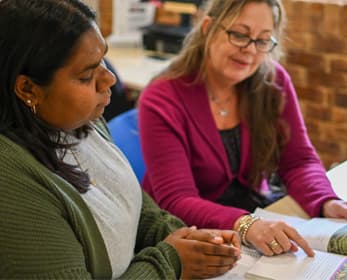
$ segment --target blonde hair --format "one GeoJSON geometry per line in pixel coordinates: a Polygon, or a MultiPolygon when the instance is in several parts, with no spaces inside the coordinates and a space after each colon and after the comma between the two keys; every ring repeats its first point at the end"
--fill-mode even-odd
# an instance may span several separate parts
{"type": "Polygon", "coordinates": [[[227,19],[231,23],[236,20],[244,6],[249,3],[267,3],[272,10],[274,26],[274,35],[278,41],[278,45],[271,53],[267,54],[263,62],[252,76],[237,84],[236,88],[239,95],[240,116],[241,120],[246,122],[249,127],[251,132],[252,166],[250,171],[249,182],[253,188],[257,188],[263,176],[269,177],[276,171],[279,159],[280,152],[289,136],[286,124],[280,119],[280,115],[283,105],[283,96],[279,93],[281,89],[275,84],[275,74],[273,60],[278,60],[282,53],[281,48],[281,44],[285,22],[285,15],[280,0],[210,0],[205,7],[205,14],[213,19],[206,33],[202,33],[202,18],[185,38],[182,49],[176,58],[163,73],[156,78],[173,79],[192,74],[196,74],[195,82],[203,81],[206,77],[206,66],[208,55],[208,50],[211,43],[219,29],[220,23],[227,19]]]}
{"type": "Polygon", "coordinates": [[[205,3],[204,14],[212,18],[213,21],[209,28],[207,33],[203,35],[202,26],[203,16],[186,37],[183,43],[182,49],[178,55],[167,69],[160,76],[171,80],[172,79],[194,73],[197,73],[197,80],[204,80],[206,76],[205,69],[209,47],[216,33],[218,32],[220,23],[227,19],[232,22],[238,17],[240,12],[246,4],[253,2],[260,3],[266,3],[273,9],[274,34],[279,43],[277,47],[268,55],[264,63],[271,65],[268,61],[272,59],[279,60],[281,53],[281,41],[284,23],[284,16],[281,2],[277,0],[210,0],[205,3]]]}

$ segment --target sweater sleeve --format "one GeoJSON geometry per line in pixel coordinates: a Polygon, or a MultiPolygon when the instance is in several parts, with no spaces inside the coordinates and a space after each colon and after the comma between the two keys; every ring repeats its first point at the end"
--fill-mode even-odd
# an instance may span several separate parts
{"type": "Polygon", "coordinates": [[[136,254],[131,263],[127,271],[122,275],[121,279],[178,279],[181,273],[181,266],[180,259],[176,250],[170,245],[162,241],[168,234],[186,225],[182,221],[163,210],[161,210],[147,194],[143,192],[143,205],[137,235],[136,246],[135,250],[136,254]]]}
{"type": "Polygon", "coordinates": [[[300,110],[299,104],[295,90],[290,78],[286,71],[279,65],[277,65],[277,73],[279,81],[282,87],[285,98],[285,106],[282,116],[289,128],[290,134],[290,138],[281,155],[279,167],[279,173],[285,184],[287,186],[288,192],[303,208],[310,216],[320,216],[322,204],[329,199],[337,199],[337,198],[326,175],[326,171],[315,150],[309,138],[302,114],[300,110]]]}
{"type": "Polygon", "coordinates": [[[77,239],[68,222],[65,211],[56,197],[41,185],[34,175],[28,176],[31,171],[24,168],[20,161],[9,160],[4,150],[0,148],[2,156],[0,163],[0,234],[0,278],[14,279],[92,279],[87,269],[85,257],[81,243],[77,239]]]}

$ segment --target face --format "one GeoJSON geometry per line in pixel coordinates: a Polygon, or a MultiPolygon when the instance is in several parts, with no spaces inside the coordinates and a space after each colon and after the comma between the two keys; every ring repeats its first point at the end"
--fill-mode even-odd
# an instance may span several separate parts
{"type": "Polygon", "coordinates": [[[110,88],[116,81],[114,76],[106,67],[103,62],[103,58],[107,50],[106,44],[98,28],[96,26],[82,36],[76,49],[66,65],[59,69],[55,74],[51,83],[47,86],[35,86],[37,101],[37,116],[52,126],[60,129],[69,130],[75,129],[102,115],[105,107],[109,104],[111,95],[110,88]]]}
{"type": "MultiPolygon", "coordinates": [[[[234,85],[242,81],[250,76],[256,71],[260,64],[264,61],[266,54],[257,51],[253,42],[248,47],[242,48],[234,46],[228,41],[228,36],[222,28],[219,28],[219,30],[212,42],[209,49],[209,56],[207,64],[207,75],[215,77],[219,80],[221,79],[227,83],[234,85]]],[[[245,5],[237,19],[231,24],[226,19],[222,24],[227,30],[237,32],[248,36],[253,39],[263,39],[267,40],[271,37],[274,25],[272,11],[270,7],[265,3],[258,3],[252,2],[245,5]]]]}

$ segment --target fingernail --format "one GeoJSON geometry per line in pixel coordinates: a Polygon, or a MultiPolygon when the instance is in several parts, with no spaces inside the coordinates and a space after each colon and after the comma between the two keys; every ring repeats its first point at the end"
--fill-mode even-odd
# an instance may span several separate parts
{"type": "Polygon", "coordinates": [[[215,240],[220,240],[218,241],[223,240],[223,238],[219,236],[213,236],[214,241],[215,240]]]}

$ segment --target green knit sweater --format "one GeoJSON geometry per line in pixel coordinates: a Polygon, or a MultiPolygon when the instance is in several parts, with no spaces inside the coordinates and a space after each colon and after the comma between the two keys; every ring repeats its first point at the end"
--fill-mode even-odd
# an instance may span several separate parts
{"type": "MultiPolygon", "coordinates": [[[[111,279],[111,268],[104,242],[92,214],[75,188],[43,166],[25,150],[4,136],[0,135],[0,261],[0,279],[111,279]]],[[[181,266],[179,257],[175,249],[168,244],[161,241],[171,232],[185,225],[180,220],[159,209],[144,192],[141,216],[138,228],[136,244],[136,254],[126,272],[122,275],[121,279],[178,279],[181,273],[181,266]]]]}

